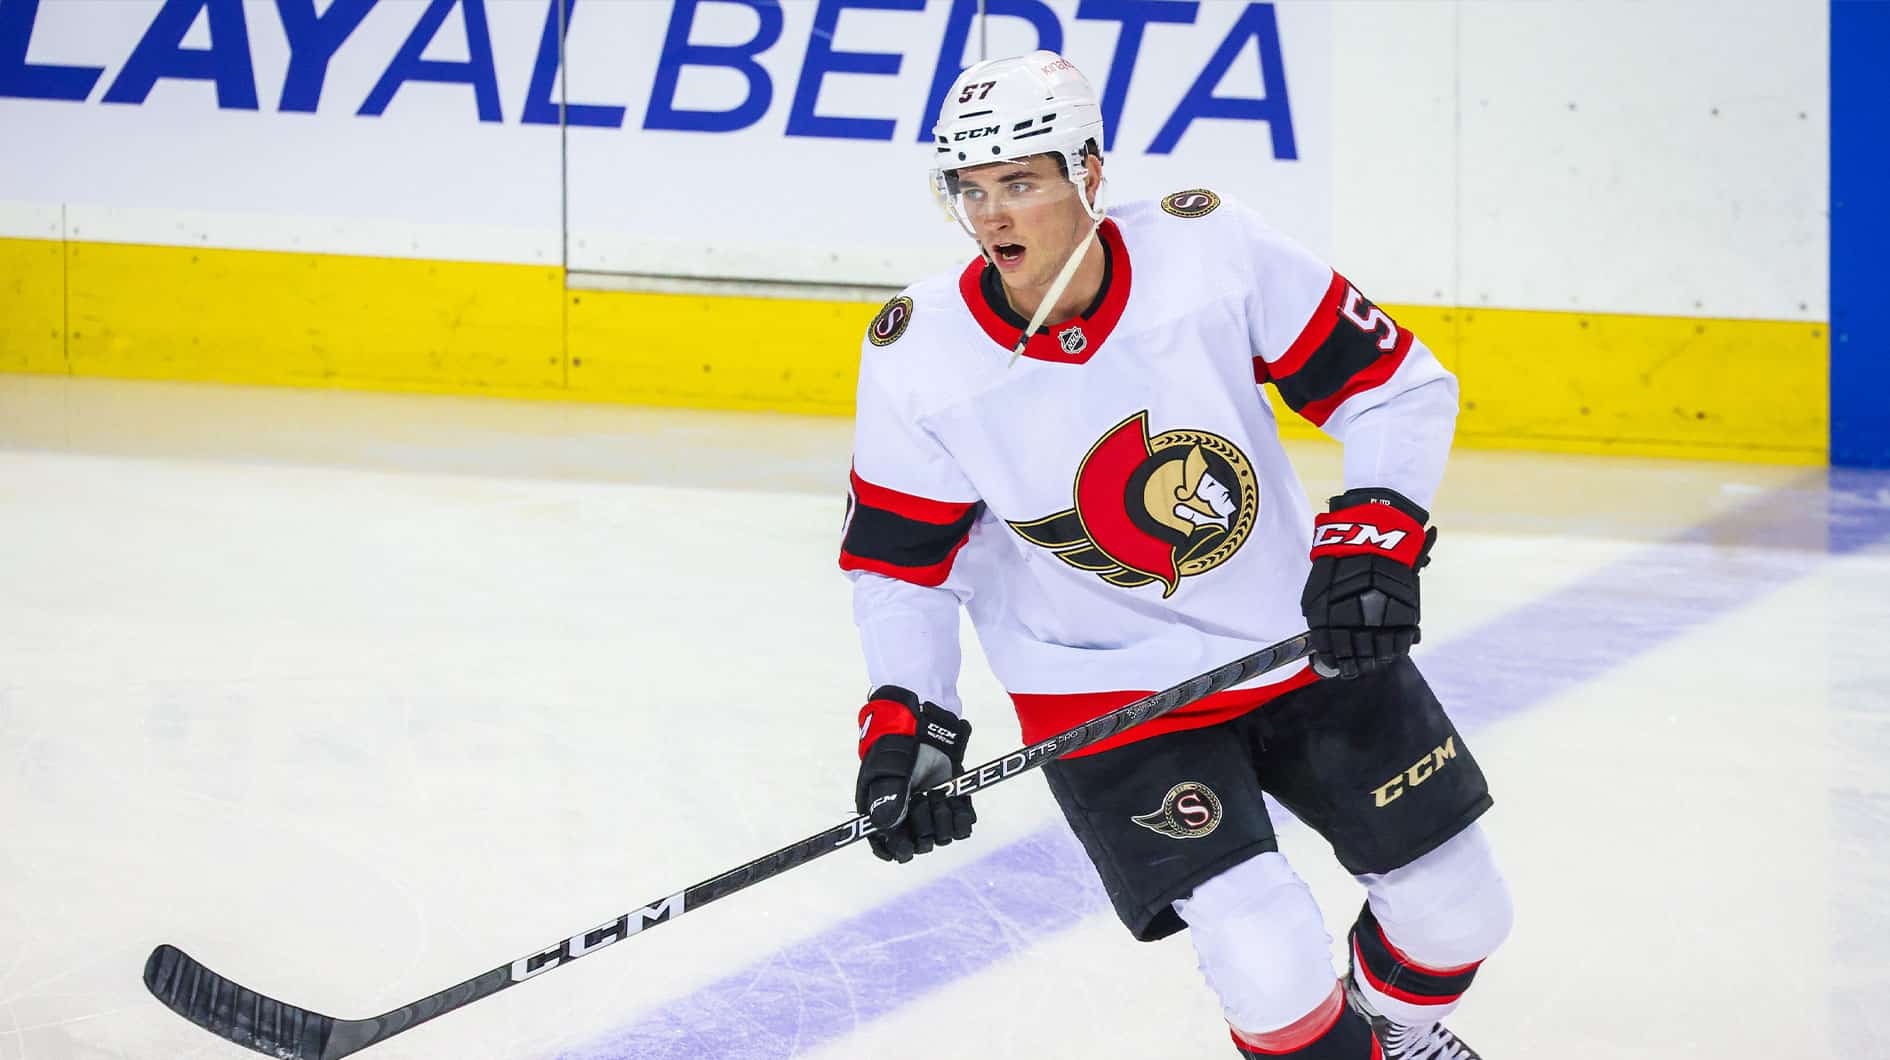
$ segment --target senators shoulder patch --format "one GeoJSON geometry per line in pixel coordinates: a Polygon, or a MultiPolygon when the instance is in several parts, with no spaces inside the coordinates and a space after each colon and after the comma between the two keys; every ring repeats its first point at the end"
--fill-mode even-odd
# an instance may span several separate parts
{"type": "Polygon", "coordinates": [[[908,327],[914,312],[914,306],[910,298],[902,295],[892,299],[881,309],[869,326],[867,336],[874,346],[884,347],[898,340],[908,327]]]}
{"type": "Polygon", "coordinates": [[[1193,189],[1174,193],[1161,200],[1161,208],[1171,215],[1183,218],[1197,218],[1209,214],[1221,204],[1220,197],[1208,189],[1193,189]]]}

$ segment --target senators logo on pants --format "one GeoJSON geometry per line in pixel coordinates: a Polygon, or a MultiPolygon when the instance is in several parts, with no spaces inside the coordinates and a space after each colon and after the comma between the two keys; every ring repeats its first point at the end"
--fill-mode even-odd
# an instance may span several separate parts
{"type": "Polygon", "coordinates": [[[1116,425],[1093,446],[1076,473],[1073,507],[1035,520],[1007,524],[1029,543],[1052,551],[1062,561],[1114,585],[1131,588],[1160,582],[1164,598],[1175,593],[1181,578],[1206,572],[1228,560],[1251,534],[1259,504],[1257,479],[1249,461],[1229,440],[1201,430],[1176,430],[1150,436],[1145,410],[1116,425]]]}
{"type": "Polygon", "coordinates": [[[1173,839],[1188,839],[1204,837],[1216,829],[1222,818],[1222,805],[1217,796],[1205,785],[1198,782],[1186,781],[1172,787],[1164,798],[1160,808],[1148,814],[1131,817],[1134,823],[1173,839]]]}

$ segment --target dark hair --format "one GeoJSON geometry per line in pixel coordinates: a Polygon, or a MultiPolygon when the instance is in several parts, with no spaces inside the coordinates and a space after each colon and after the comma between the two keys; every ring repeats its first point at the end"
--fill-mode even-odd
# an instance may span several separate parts
{"type": "MultiPolygon", "coordinates": [[[[1103,156],[1095,138],[1089,138],[1078,155],[1083,158],[1093,157],[1099,159],[1103,156]]],[[[1060,175],[1067,179],[1069,175],[1067,164],[1062,152],[1051,152],[1058,167],[1060,175]]]]}

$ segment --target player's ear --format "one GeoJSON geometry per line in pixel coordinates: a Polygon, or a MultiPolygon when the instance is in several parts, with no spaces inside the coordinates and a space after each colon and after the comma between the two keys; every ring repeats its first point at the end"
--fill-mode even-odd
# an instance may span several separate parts
{"type": "Polygon", "coordinates": [[[1089,151],[1085,160],[1086,177],[1085,182],[1085,190],[1091,202],[1095,202],[1095,197],[1102,182],[1103,157],[1092,139],[1089,145],[1089,151]]]}

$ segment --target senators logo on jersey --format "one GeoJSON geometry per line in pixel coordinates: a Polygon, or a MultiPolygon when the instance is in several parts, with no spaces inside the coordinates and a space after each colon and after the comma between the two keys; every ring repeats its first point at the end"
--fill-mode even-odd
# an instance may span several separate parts
{"type": "Polygon", "coordinates": [[[1248,459],[1228,439],[1200,430],[1176,430],[1150,436],[1145,410],[1119,423],[1093,446],[1076,473],[1073,507],[1038,519],[1007,524],[1029,543],[1050,550],[1067,565],[1093,572],[1108,583],[1129,588],[1160,582],[1166,598],[1175,592],[1182,577],[1201,574],[1227,561],[1252,532],[1259,503],[1256,475],[1248,459]]]}
{"type": "Polygon", "coordinates": [[[1161,200],[1161,208],[1171,215],[1183,218],[1198,218],[1213,212],[1221,203],[1220,197],[1208,189],[1193,189],[1174,193],[1161,200]]]}
{"type": "Polygon", "coordinates": [[[903,295],[891,299],[876,316],[869,326],[868,339],[875,346],[884,347],[898,340],[904,333],[912,318],[914,307],[911,299],[903,295]]]}

